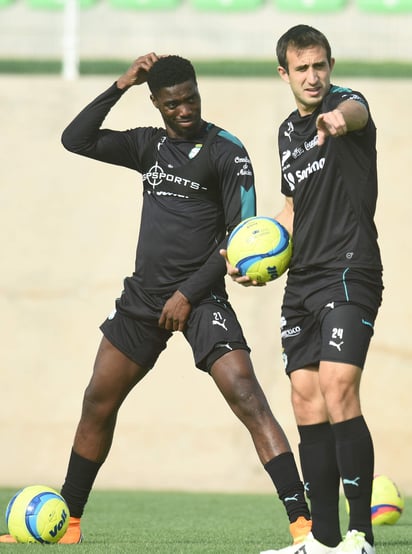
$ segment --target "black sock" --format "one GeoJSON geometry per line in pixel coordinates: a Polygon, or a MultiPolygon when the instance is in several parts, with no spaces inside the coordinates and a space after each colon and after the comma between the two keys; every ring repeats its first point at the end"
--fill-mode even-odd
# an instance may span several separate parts
{"type": "Polygon", "coordinates": [[[325,545],[335,547],[341,540],[341,536],[339,516],[339,493],[340,477],[336,457],[335,439],[329,422],[311,425],[298,426],[300,437],[299,451],[306,492],[310,502],[312,517],[312,531],[315,538],[325,545]]]}
{"type": "Polygon", "coordinates": [[[102,464],[88,460],[75,453],[72,449],[65,481],[61,490],[61,494],[67,503],[71,516],[80,518],[83,514],[84,508],[86,504],[95,479],[102,464]]]}
{"type": "Polygon", "coordinates": [[[303,516],[307,519],[310,519],[309,509],[305,499],[303,483],[300,478],[293,454],[292,452],[287,452],[277,456],[263,466],[270,476],[275,486],[279,496],[284,505],[291,523],[295,521],[298,517],[303,516]]]}
{"type": "Polygon", "coordinates": [[[342,480],[344,492],[349,504],[349,530],[357,530],[365,533],[366,540],[373,546],[374,542],[371,521],[371,496],[374,467],[374,451],[372,439],[363,415],[355,418],[333,425],[333,429],[336,439],[338,463],[342,480]]]}

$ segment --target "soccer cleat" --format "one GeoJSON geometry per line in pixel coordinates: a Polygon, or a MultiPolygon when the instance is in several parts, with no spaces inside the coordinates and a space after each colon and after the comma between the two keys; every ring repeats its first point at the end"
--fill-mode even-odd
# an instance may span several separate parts
{"type": "Polygon", "coordinates": [[[294,545],[298,544],[304,541],[311,531],[312,525],[312,521],[307,519],[303,516],[299,516],[297,520],[290,524],[289,529],[292,536],[294,545]]]}
{"type": "Polygon", "coordinates": [[[331,554],[335,553],[335,549],[333,547],[327,546],[323,544],[318,541],[313,537],[312,533],[309,533],[304,541],[298,544],[292,545],[279,550],[270,550],[261,552],[260,554],[331,554]]]}
{"type": "Polygon", "coordinates": [[[334,550],[335,554],[376,554],[375,548],[368,543],[365,538],[365,533],[354,530],[350,530],[352,531],[348,531],[345,537],[334,550]]]}
{"type": "Polygon", "coordinates": [[[78,544],[83,541],[83,537],[80,526],[80,518],[70,517],[69,520],[69,524],[66,532],[62,538],[58,542],[58,544],[78,544]]]}
{"type": "Polygon", "coordinates": [[[17,543],[17,542],[12,535],[8,534],[2,534],[4,535],[0,535],[0,543],[17,543]]]}

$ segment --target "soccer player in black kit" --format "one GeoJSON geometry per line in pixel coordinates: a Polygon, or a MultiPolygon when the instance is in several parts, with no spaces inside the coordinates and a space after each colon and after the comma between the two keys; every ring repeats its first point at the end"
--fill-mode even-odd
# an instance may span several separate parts
{"type": "MultiPolygon", "coordinates": [[[[287,511],[292,537],[300,541],[309,531],[311,523],[302,483],[286,437],[273,415],[253,370],[248,346],[225,290],[226,265],[218,250],[226,245],[227,234],[243,219],[256,213],[253,170],[247,152],[239,140],[224,130],[201,119],[201,101],[192,63],[178,56],[158,56],[152,52],[138,58],[116,82],[87,106],[64,131],[61,141],[68,150],[100,161],[127,167],[143,175],[143,205],[134,273],[124,280],[124,288],[113,312],[101,326],[103,337],[96,357],[93,374],[84,394],[82,412],[75,436],[65,481],[61,492],[68,504],[71,516],[68,530],[60,542],[71,545],[82,541],[80,520],[97,474],[110,450],[119,408],[130,391],[152,368],[174,332],[182,332],[192,348],[195,365],[211,376],[232,410],[249,431],[261,462],[270,476],[287,511]],[[161,114],[165,128],[143,127],[122,131],[103,129],[102,124],[109,111],[129,88],[147,82],[153,104],[161,114]]],[[[10,535],[2,535],[0,542],[15,542],[10,535]]]]}
{"type": "MultiPolygon", "coordinates": [[[[360,381],[382,294],[382,267],[374,219],[377,190],[376,132],[367,101],[360,92],[331,84],[330,77],[334,64],[329,43],[322,33],[308,25],[297,25],[285,33],[277,42],[278,73],[291,88],[297,107],[280,126],[278,140],[282,179],[282,192],[286,198],[284,209],[276,218],[293,234],[293,255],[288,273],[281,313],[281,336],[285,367],[292,385],[292,403],[300,437],[299,451],[304,482],[311,508],[312,531],[302,544],[269,551],[296,554],[375,554],[370,505],[374,466],[374,452],[372,438],[361,411],[360,381]],[[348,530],[342,541],[338,509],[340,480],[350,509],[348,530]]],[[[239,277],[230,269],[234,279],[247,284],[247,279],[239,277]]]]}

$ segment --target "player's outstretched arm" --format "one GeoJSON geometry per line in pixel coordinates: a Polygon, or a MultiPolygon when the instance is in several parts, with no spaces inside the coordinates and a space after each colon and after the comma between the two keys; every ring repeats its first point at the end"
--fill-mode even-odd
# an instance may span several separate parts
{"type": "Polygon", "coordinates": [[[157,60],[158,62],[159,56],[153,52],[139,57],[132,63],[128,69],[117,81],[117,87],[121,90],[125,90],[135,85],[139,85],[146,82],[148,72],[157,60]]]}
{"type": "Polygon", "coordinates": [[[318,131],[318,145],[321,146],[325,141],[327,137],[338,137],[346,135],[349,132],[362,129],[367,123],[369,115],[366,106],[362,103],[356,100],[351,99],[343,102],[335,109],[329,112],[323,113],[318,116],[316,123],[318,131]]]}

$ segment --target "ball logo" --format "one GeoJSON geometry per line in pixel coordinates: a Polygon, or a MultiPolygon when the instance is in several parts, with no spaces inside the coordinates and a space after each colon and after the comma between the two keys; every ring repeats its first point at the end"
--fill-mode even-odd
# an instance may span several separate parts
{"type": "Polygon", "coordinates": [[[50,534],[54,539],[63,528],[68,516],[68,515],[64,509],[63,509],[61,514],[61,518],[59,522],[53,526],[55,527],[49,531],[50,534]]]}
{"type": "Polygon", "coordinates": [[[276,266],[268,266],[266,269],[268,273],[270,276],[270,280],[273,280],[279,277],[278,270],[276,266]]]}

